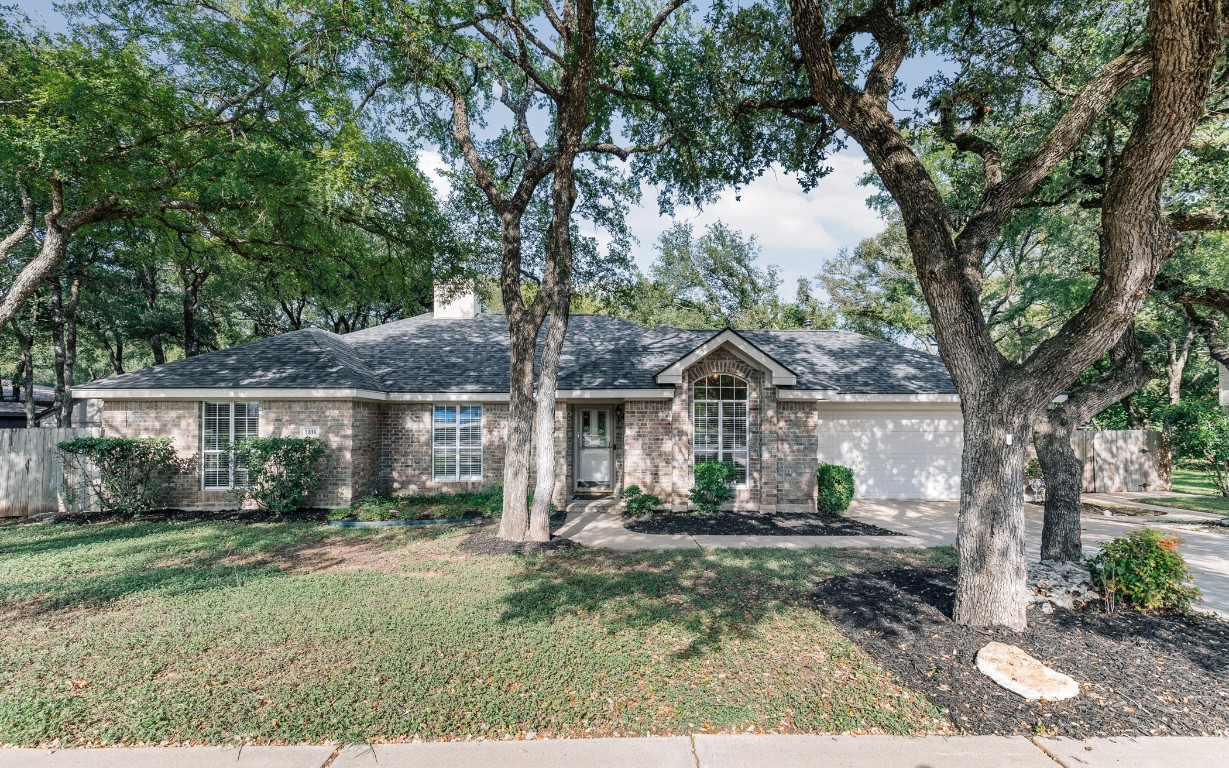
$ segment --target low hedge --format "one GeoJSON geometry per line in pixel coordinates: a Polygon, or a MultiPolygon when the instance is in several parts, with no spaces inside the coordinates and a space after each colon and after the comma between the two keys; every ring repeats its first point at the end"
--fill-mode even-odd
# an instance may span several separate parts
{"type": "Polygon", "coordinates": [[[71,485],[74,479],[83,479],[104,513],[130,517],[167,507],[174,476],[185,469],[184,463],[177,455],[169,438],[83,437],[60,442],[57,447],[68,469],[64,493],[73,502],[79,489],[71,485]]]}
{"type": "Polygon", "coordinates": [[[237,491],[244,501],[252,501],[261,509],[280,516],[296,511],[302,507],[319,480],[317,466],[325,451],[325,444],[319,438],[250,438],[235,445],[236,466],[245,469],[248,477],[247,482],[237,491]]]}
{"type": "Polygon", "coordinates": [[[664,501],[659,497],[653,494],[643,492],[638,485],[629,485],[622,491],[621,495],[625,502],[625,513],[633,517],[646,515],[654,513],[664,505],[664,501]]]}
{"type": "Polygon", "coordinates": [[[853,497],[855,487],[852,470],[844,466],[820,462],[816,472],[818,488],[818,496],[817,507],[819,511],[828,514],[837,514],[847,509],[853,497]]]}

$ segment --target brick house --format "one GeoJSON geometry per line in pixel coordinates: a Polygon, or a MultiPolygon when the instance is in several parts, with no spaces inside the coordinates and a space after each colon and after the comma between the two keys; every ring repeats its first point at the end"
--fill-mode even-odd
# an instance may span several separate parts
{"type": "MultiPolygon", "coordinates": [[[[844,331],[723,331],[649,328],[606,316],[578,315],[571,321],[560,369],[556,415],[557,503],[614,493],[634,483],[678,508],[686,507],[696,461],[725,459],[739,468],[735,505],[751,510],[815,508],[814,468],[818,459],[852,466],[860,498],[951,498],[958,497],[962,425],[959,402],[947,371],[938,357],[844,331]]],[[[309,504],[335,508],[374,493],[408,494],[477,488],[502,478],[508,408],[508,336],[503,315],[482,313],[473,294],[437,303],[438,311],[344,335],[306,329],[78,386],[89,420],[115,436],[169,436],[195,469],[179,478],[172,503],[184,509],[228,507],[236,478],[231,445],[248,436],[319,436],[328,446],[321,482],[309,504]]]]}

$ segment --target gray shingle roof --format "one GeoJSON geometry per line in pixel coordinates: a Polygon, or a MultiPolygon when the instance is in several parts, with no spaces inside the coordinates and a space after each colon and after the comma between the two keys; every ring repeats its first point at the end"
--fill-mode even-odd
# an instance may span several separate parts
{"type": "MultiPolygon", "coordinates": [[[[437,319],[427,314],[340,336],[318,329],[299,331],[91,383],[90,389],[181,388],[352,388],[391,392],[435,393],[440,392],[507,393],[509,345],[505,316],[486,313],[471,319],[437,319]]],[[[743,331],[740,335],[797,374],[796,389],[862,394],[950,394],[956,391],[941,360],[933,355],[844,331],[743,331]]],[[[680,329],[667,326],[648,329],[620,319],[596,315],[576,315],[571,320],[560,367],[559,389],[640,389],[657,387],[656,374],[713,336],[716,331],[680,329]]]]}
{"type": "Polygon", "coordinates": [[[319,329],[304,329],[89,383],[83,387],[92,389],[197,388],[349,388],[383,390],[382,381],[372,374],[367,364],[338,335],[319,329]]]}

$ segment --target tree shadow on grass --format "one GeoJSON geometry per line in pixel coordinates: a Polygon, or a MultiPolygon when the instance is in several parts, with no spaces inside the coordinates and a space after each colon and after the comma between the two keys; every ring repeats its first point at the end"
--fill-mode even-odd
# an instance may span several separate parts
{"type": "Polygon", "coordinates": [[[936,556],[903,550],[796,550],[760,549],[715,551],[673,550],[628,554],[587,553],[574,556],[559,555],[527,559],[522,570],[511,578],[513,590],[506,599],[502,622],[552,622],[562,617],[587,612],[600,613],[610,631],[639,630],[662,624],[684,632],[693,638],[676,656],[685,659],[719,647],[725,639],[750,637],[758,627],[792,606],[808,605],[813,582],[841,573],[889,567],[936,556]]]}
{"type": "Polygon", "coordinates": [[[289,573],[306,574],[347,567],[362,554],[370,561],[371,551],[386,547],[389,541],[401,543],[446,535],[435,531],[412,535],[400,534],[393,540],[379,532],[335,530],[316,525],[294,524],[241,525],[222,521],[218,523],[135,523],[37,528],[33,540],[0,540],[0,563],[7,565],[10,576],[0,583],[0,615],[27,617],[74,608],[103,605],[127,597],[156,594],[170,597],[241,585],[254,580],[285,577],[289,573]]]}

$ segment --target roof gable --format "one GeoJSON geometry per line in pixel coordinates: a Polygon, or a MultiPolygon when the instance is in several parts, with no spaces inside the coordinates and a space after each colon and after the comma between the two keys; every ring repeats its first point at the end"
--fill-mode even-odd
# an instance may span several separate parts
{"type": "Polygon", "coordinates": [[[793,386],[797,384],[796,374],[765,351],[731,328],[727,327],[691,350],[658,373],[656,377],[657,384],[682,384],[684,370],[722,347],[729,347],[749,361],[769,372],[773,386],[793,386]]]}

